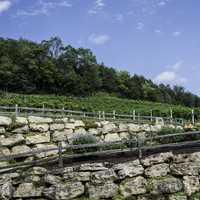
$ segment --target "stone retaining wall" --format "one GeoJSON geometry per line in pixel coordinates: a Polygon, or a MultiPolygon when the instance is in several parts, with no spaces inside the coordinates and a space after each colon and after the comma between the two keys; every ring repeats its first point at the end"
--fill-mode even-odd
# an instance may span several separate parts
{"type": "Polygon", "coordinates": [[[163,153],[148,157],[144,159],[125,162],[116,164],[112,163],[86,163],[71,167],[66,167],[61,170],[50,171],[42,167],[36,167],[20,170],[7,174],[0,174],[0,199],[6,200],[13,199],[21,200],[24,199],[52,200],[85,199],[106,199],[121,200],[125,199],[134,200],[200,200],[200,185],[199,181],[200,167],[200,153],[174,155],[170,152],[166,153],[163,153]]]}

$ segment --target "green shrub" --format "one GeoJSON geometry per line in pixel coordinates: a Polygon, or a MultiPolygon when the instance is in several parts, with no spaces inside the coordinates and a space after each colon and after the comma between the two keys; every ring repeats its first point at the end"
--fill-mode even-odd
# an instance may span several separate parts
{"type": "MultiPolygon", "coordinates": [[[[76,135],[73,139],[73,145],[77,145],[92,144],[96,144],[97,142],[97,141],[96,137],[90,134],[80,134],[76,135]]],[[[81,153],[94,152],[98,150],[98,148],[96,147],[86,147],[84,148],[79,148],[73,149],[74,153],[81,153]]]]}

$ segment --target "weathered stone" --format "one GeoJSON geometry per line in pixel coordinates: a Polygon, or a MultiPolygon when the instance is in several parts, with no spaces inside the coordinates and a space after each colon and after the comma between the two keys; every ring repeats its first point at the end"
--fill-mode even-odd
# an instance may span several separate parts
{"type": "Polygon", "coordinates": [[[22,133],[20,134],[27,133],[29,132],[29,128],[28,125],[25,125],[25,126],[18,128],[15,129],[11,132],[14,133],[20,133],[18,134],[22,133]]]}
{"type": "Polygon", "coordinates": [[[78,181],[85,182],[90,180],[90,174],[92,173],[88,172],[74,172],[68,171],[70,172],[66,172],[63,174],[63,178],[68,181],[72,180],[74,181],[78,181]]]}
{"type": "Polygon", "coordinates": [[[26,135],[26,144],[35,144],[46,143],[50,142],[50,133],[48,132],[44,132],[46,133],[33,133],[26,135]]]}
{"type": "Polygon", "coordinates": [[[128,125],[123,123],[120,123],[119,126],[118,131],[121,132],[127,132],[128,130],[128,125]]]}
{"type": "Polygon", "coordinates": [[[195,193],[200,191],[200,186],[199,177],[195,176],[184,176],[183,178],[184,190],[188,196],[190,196],[195,193]]]}
{"type": "MultiPolygon", "coordinates": [[[[36,144],[36,146],[32,149],[35,150],[42,150],[46,149],[44,150],[52,149],[56,149],[57,147],[56,145],[52,144],[36,144]]],[[[58,154],[58,150],[52,150],[50,151],[38,153],[36,155],[37,158],[43,158],[56,155],[58,154]]]]}
{"type": "Polygon", "coordinates": [[[151,128],[150,125],[146,124],[142,125],[141,125],[140,129],[142,130],[140,131],[151,132],[151,128]]]}
{"type": "Polygon", "coordinates": [[[87,133],[85,129],[80,127],[81,128],[78,128],[74,130],[74,134],[86,134],[87,133]]]}
{"type": "Polygon", "coordinates": [[[8,117],[0,116],[0,126],[8,126],[12,124],[12,119],[8,117]]]}
{"type": "Polygon", "coordinates": [[[188,162],[186,163],[182,163],[174,164],[170,165],[171,173],[175,175],[198,175],[199,173],[200,168],[199,163],[193,162],[188,162]]]}
{"type": "Polygon", "coordinates": [[[88,184],[86,186],[88,190],[89,198],[94,199],[106,199],[111,198],[117,195],[118,193],[118,186],[112,182],[104,182],[104,183],[100,185],[96,185],[88,184]]]}
{"type": "Polygon", "coordinates": [[[131,132],[140,132],[140,130],[141,130],[139,125],[135,124],[128,124],[128,130],[131,132]]]}
{"type": "Polygon", "coordinates": [[[103,183],[107,181],[113,181],[117,179],[117,177],[113,169],[107,169],[107,170],[92,172],[91,175],[91,182],[95,184],[98,184],[103,183]]]}
{"type": "Polygon", "coordinates": [[[150,128],[151,132],[158,132],[162,129],[162,125],[151,125],[150,128]]]}
{"type": "Polygon", "coordinates": [[[14,197],[17,198],[27,198],[36,197],[40,197],[42,196],[42,192],[43,188],[42,187],[38,187],[36,188],[33,183],[23,183],[21,184],[20,184],[14,194],[14,197]]]}
{"type": "Polygon", "coordinates": [[[73,123],[65,123],[65,128],[68,129],[75,129],[75,124],[73,123]]]}
{"type": "Polygon", "coordinates": [[[106,166],[105,168],[103,164],[104,163],[88,163],[84,164],[81,164],[80,167],[79,171],[98,171],[107,170],[106,166]]]}
{"type": "Polygon", "coordinates": [[[130,134],[127,132],[120,132],[119,134],[120,140],[126,139],[125,140],[131,139],[130,138],[130,134]]]}
{"type": "Polygon", "coordinates": [[[103,127],[102,131],[105,135],[105,133],[113,132],[117,131],[117,128],[115,124],[113,123],[107,123],[109,124],[104,124],[103,127]]]}
{"type": "Polygon", "coordinates": [[[150,167],[145,170],[145,175],[148,177],[158,177],[165,176],[170,172],[169,165],[170,164],[162,163],[164,164],[160,164],[154,165],[150,167]]]}
{"type": "Polygon", "coordinates": [[[5,200],[7,200],[12,199],[13,193],[14,188],[13,187],[11,182],[9,181],[10,182],[5,182],[0,188],[0,199],[5,200]]]}
{"type": "Polygon", "coordinates": [[[88,130],[88,134],[95,135],[97,135],[101,132],[97,129],[93,128],[89,128],[88,130]]]}
{"type": "Polygon", "coordinates": [[[57,187],[53,185],[53,186],[46,188],[43,189],[42,193],[44,196],[45,197],[48,199],[53,200],[55,200],[56,188],[57,187]]]}
{"type": "Polygon", "coordinates": [[[23,126],[28,124],[28,122],[27,118],[23,117],[16,117],[15,122],[16,125],[19,126],[23,126]]]}
{"type": "Polygon", "coordinates": [[[0,127],[0,134],[4,134],[6,131],[4,127],[0,127]]]}
{"type": "Polygon", "coordinates": [[[0,147],[0,156],[5,156],[10,155],[10,150],[6,147],[0,147]]]}
{"type": "Polygon", "coordinates": [[[29,125],[31,130],[33,131],[42,132],[47,132],[49,129],[49,125],[47,124],[31,124],[29,125]]]}
{"type": "Polygon", "coordinates": [[[24,141],[24,138],[22,134],[15,134],[11,136],[6,138],[5,137],[1,137],[0,140],[0,145],[2,146],[6,146],[10,147],[21,143],[24,141]]]}
{"type": "Polygon", "coordinates": [[[77,127],[85,127],[85,125],[83,121],[81,120],[76,120],[74,124],[76,128],[77,127]]]}
{"type": "Polygon", "coordinates": [[[60,184],[56,186],[55,195],[55,200],[66,200],[75,198],[81,196],[83,193],[84,195],[84,185],[80,182],[67,182],[69,183],[61,184],[60,184]]]}
{"type": "Polygon", "coordinates": [[[37,175],[29,175],[24,178],[24,182],[38,183],[42,182],[41,181],[41,177],[37,175]]]}
{"type": "Polygon", "coordinates": [[[29,123],[36,124],[44,124],[51,123],[54,121],[50,118],[40,117],[33,116],[29,116],[28,119],[29,123]]]}
{"type": "Polygon", "coordinates": [[[117,133],[113,133],[111,134],[106,134],[105,137],[104,141],[107,142],[109,142],[120,141],[121,139],[117,133]]]}
{"type": "Polygon", "coordinates": [[[50,130],[53,130],[51,131],[56,130],[62,130],[66,127],[65,126],[64,124],[51,124],[50,126],[50,130]]]}
{"type": "Polygon", "coordinates": [[[66,129],[63,131],[56,131],[52,134],[52,138],[54,142],[62,141],[66,141],[68,138],[68,136],[73,134],[73,130],[71,129],[66,129]]]}
{"type": "Polygon", "coordinates": [[[134,160],[136,161],[133,161],[125,163],[114,165],[113,168],[117,173],[117,174],[120,179],[124,179],[126,177],[134,177],[140,175],[142,175],[144,173],[144,169],[142,165],[140,165],[139,160],[134,160]]]}
{"type": "Polygon", "coordinates": [[[12,154],[20,154],[24,153],[31,152],[31,148],[26,145],[20,145],[18,146],[14,146],[11,150],[12,154]]]}
{"type": "Polygon", "coordinates": [[[51,185],[55,185],[56,187],[56,185],[61,183],[61,177],[52,175],[51,174],[47,174],[44,178],[45,183],[47,183],[51,185]]]}
{"type": "Polygon", "coordinates": [[[161,194],[169,194],[178,192],[182,191],[183,187],[181,180],[173,177],[162,177],[159,179],[151,179],[148,184],[150,188],[149,188],[151,193],[154,194],[158,195],[161,194]]]}
{"type": "Polygon", "coordinates": [[[173,159],[173,154],[170,152],[166,152],[168,153],[162,153],[150,156],[141,160],[142,164],[145,166],[150,166],[150,165],[162,163],[167,162],[173,159]]]}
{"type": "Polygon", "coordinates": [[[133,195],[145,194],[147,191],[146,187],[147,183],[145,179],[143,177],[139,176],[138,177],[132,178],[127,179],[123,181],[122,182],[120,185],[120,193],[121,193],[123,197],[129,197],[133,195]]]}
{"type": "Polygon", "coordinates": [[[46,174],[47,170],[46,168],[40,167],[33,167],[30,174],[35,175],[42,175],[46,174]]]}

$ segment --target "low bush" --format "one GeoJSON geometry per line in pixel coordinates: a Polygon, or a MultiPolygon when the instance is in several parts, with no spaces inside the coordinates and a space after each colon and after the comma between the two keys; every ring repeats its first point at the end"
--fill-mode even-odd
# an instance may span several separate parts
{"type": "MultiPolygon", "coordinates": [[[[97,141],[96,137],[90,134],[80,134],[76,135],[73,139],[73,145],[77,145],[92,144],[96,144],[97,142],[97,141]]],[[[96,147],[87,147],[83,148],[79,148],[73,149],[73,152],[76,153],[81,153],[94,152],[98,150],[98,148],[96,147]]]]}

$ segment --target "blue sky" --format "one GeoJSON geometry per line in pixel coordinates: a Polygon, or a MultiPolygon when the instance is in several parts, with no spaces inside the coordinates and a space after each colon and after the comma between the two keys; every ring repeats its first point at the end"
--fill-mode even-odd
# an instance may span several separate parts
{"type": "Polygon", "coordinates": [[[200,0],[0,0],[0,37],[17,38],[21,37],[36,41],[40,41],[55,36],[61,37],[66,44],[70,44],[76,47],[83,47],[90,48],[96,55],[99,62],[103,62],[107,65],[122,70],[127,70],[132,74],[136,73],[151,79],[158,83],[181,84],[187,89],[199,95],[200,91],[199,85],[200,69],[200,0]]]}

